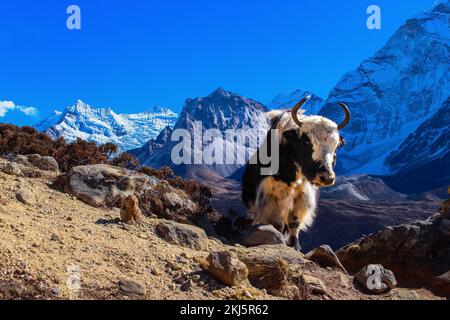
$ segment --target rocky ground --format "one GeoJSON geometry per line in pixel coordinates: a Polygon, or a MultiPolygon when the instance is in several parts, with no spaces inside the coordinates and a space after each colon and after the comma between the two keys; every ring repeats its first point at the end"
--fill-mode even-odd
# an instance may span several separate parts
{"type": "MultiPolygon", "coordinates": [[[[306,256],[280,244],[246,248],[240,245],[231,245],[195,226],[158,218],[143,210],[142,223],[126,224],[120,220],[124,215],[120,208],[95,206],[88,204],[90,198],[82,197],[80,193],[83,188],[97,200],[90,187],[98,190],[98,185],[93,186],[91,181],[82,187],[72,185],[72,193],[56,190],[55,183],[60,175],[54,168],[39,166],[44,161],[33,163],[0,159],[0,298],[5,299],[322,299],[443,299],[423,288],[396,288],[374,295],[362,289],[329,248],[320,248],[306,256]],[[75,197],[73,189],[79,192],[75,197]]],[[[118,190],[111,187],[111,180],[117,179],[122,173],[103,168],[103,181],[108,180],[108,199],[131,189],[141,202],[143,189],[128,186],[118,190]],[[105,176],[114,171],[116,176],[105,176]]],[[[174,203],[183,198],[181,193],[170,190],[162,195],[174,203]]],[[[166,217],[177,217],[168,213],[166,217]]]]}

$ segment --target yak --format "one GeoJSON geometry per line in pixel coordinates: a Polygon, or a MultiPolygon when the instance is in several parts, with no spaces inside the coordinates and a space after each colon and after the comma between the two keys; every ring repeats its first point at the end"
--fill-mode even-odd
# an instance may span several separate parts
{"type": "Polygon", "coordinates": [[[318,199],[318,188],[333,186],[336,180],[334,168],[336,164],[336,151],[346,144],[339,132],[350,123],[351,115],[349,109],[345,103],[339,103],[346,117],[340,125],[322,116],[306,116],[303,111],[300,115],[299,110],[311,97],[305,97],[292,110],[271,112],[269,116],[271,124],[268,136],[265,143],[270,143],[269,133],[274,130],[277,132],[278,156],[279,167],[277,171],[267,175],[262,173],[264,166],[259,159],[258,152],[254,156],[258,160],[247,163],[242,180],[242,198],[252,217],[253,225],[272,225],[287,237],[287,244],[301,251],[299,237],[300,231],[306,231],[312,224],[315,218],[318,199]]]}

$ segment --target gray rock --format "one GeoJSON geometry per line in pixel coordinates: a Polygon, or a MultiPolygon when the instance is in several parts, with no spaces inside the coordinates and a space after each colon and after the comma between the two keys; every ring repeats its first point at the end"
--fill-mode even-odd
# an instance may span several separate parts
{"type": "Polygon", "coordinates": [[[14,161],[28,167],[33,166],[41,170],[45,171],[58,172],[59,168],[58,164],[54,158],[49,156],[42,156],[38,154],[33,154],[31,155],[18,155],[12,160],[14,161]]]}
{"type": "Polygon", "coordinates": [[[248,278],[249,272],[245,264],[239,260],[237,255],[233,252],[228,251],[216,252],[212,253],[207,257],[207,262],[201,266],[218,280],[223,283],[230,286],[236,286],[241,284],[245,282],[248,278]]]}
{"type": "Polygon", "coordinates": [[[285,239],[283,235],[271,225],[259,225],[251,228],[246,234],[242,240],[242,245],[247,247],[251,247],[263,245],[272,245],[285,244],[285,239]]]}
{"type": "Polygon", "coordinates": [[[20,191],[16,193],[16,199],[20,202],[25,205],[33,205],[36,203],[36,199],[34,195],[31,191],[27,190],[20,190],[20,191]]]}
{"type": "Polygon", "coordinates": [[[397,282],[395,276],[393,272],[384,268],[383,266],[378,264],[376,265],[372,264],[365,267],[360,270],[355,276],[355,281],[361,286],[364,291],[374,294],[382,294],[387,292],[391,290],[397,286],[397,282]]]}
{"type": "Polygon", "coordinates": [[[329,267],[337,269],[347,274],[348,274],[346,270],[330,246],[326,245],[317,248],[305,255],[305,258],[316,263],[320,266],[325,268],[329,267]]]}
{"type": "Polygon", "coordinates": [[[173,188],[166,182],[152,177],[122,168],[101,164],[75,167],[65,176],[64,191],[84,202],[95,207],[121,207],[122,200],[129,196],[134,195],[138,197],[142,212],[146,215],[153,213],[163,213],[167,209],[172,212],[196,212],[198,208],[189,198],[184,192],[173,188]]]}
{"type": "Polygon", "coordinates": [[[51,239],[50,237],[51,241],[60,242],[62,241],[60,237],[56,234],[52,234],[51,239]]]}
{"type": "Polygon", "coordinates": [[[50,291],[52,295],[59,296],[61,292],[59,288],[52,288],[50,291]]]}
{"type": "Polygon", "coordinates": [[[204,230],[194,226],[190,225],[183,224],[171,221],[161,221],[156,228],[156,232],[159,237],[168,242],[175,245],[178,245],[196,250],[202,250],[205,246],[205,242],[208,238],[204,230]]]}
{"type": "Polygon", "coordinates": [[[127,295],[132,296],[144,296],[146,293],[145,287],[141,284],[130,280],[125,279],[121,279],[118,284],[121,291],[127,295]]]}
{"type": "Polygon", "coordinates": [[[12,163],[6,163],[6,164],[2,166],[1,171],[6,174],[16,176],[21,176],[22,174],[21,166],[18,164],[14,162],[10,162],[12,163]]]}

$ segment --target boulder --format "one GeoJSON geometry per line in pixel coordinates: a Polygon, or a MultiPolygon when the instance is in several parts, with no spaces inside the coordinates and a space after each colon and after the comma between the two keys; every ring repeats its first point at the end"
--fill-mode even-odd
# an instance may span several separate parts
{"type": "Polygon", "coordinates": [[[384,268],[383,266],[378,264],[373,266],[373,264],[363,267],[355,276],[355,280],[361,287],[365,291],[374,294],[382,294],[387,292],[391,290],[397,286],[397,282],[395,276],[393,272],[384,268]]]}
{"type": "Polygon", "coordinates": [[[283,235],[271,225],[258,225],[252,227],[245,235],[242,240],[242,245],[247,247],[251,247],[263,245],[272,245],[285,244],[285,239],[283,235]]]}
{"type": "Polygon", "coordinates": [[[214,252],[209,255],[206,262],[202,263],[202,268],[211,274],[215,278],[226,285],[231,286],[235,286],[243,284],[248,279],[249,272],[245,264],[239,260],[235,252],[225,251],[221,252],[214,252]]]}
{"type": "Polygon", "coordinates": [[[305,258],[316,263],[320,266],[325,268],[330,267],[341,271],[347,274],[346,270],[332,249],[328,245],[324,245],[317,248],[305,255],[305,258]]]}
{"type": "Polygon", "coordinates": [[[122,205],[120,213],[121,219],[121,220],[126,223],[131,223],[135,222],[137,223],[141,223],[143,219],[143,215],[140,208],[139,207],[139,202],[138,198],[134,195],[131,195],[122,200],[122,205]]]}
{"type": "Polygon", "coordinates": [[[165,181],[152,177],[122,168],[103,164],[74,167],[64,176],[63,188],[65,192],[92,206],[99,207],[121,207],[123,199],[129,196],[134,195],[138,198],[141,210],[146,215],[150,215],[154,214],[160,217],[177,219],[183,222],[187,220],[182,218],[194,216],[198,213],[198,208],[196,204],[191,201],[186,193],[172,187],[165,181]]]}
{"type": "Polygon", "coordinates": [[[239,258],[247,267],[249,271],[249,280],[252,285],[260,289],[265,289],[270,294],[279,297],[290,299],[306,299],[309,294],[309,289],[301,275],[300,270],[305,266],[307,262],[301,253],[294,249],[283,245],[265,245],[248,248],[242,248],[236,249],[239,258]]]}
{"type": "Polygon", "coordinates": [[[38,154],[33,154],[31,155],[18,155],[14,157],[13,161],[21,164],[27,167],[31,167],[33,166],[40,170],[45,171],[58,172],[59,168],[58,164],[54,158],[49,156],[42,156],[38,154]]]}
{"type": "Polygon", "coordinates": [[[306,264],[306,261],[301,253],[294,249],[283,245],[267,245],[265,246],[261,246],[248,248],[238,249],[237,252],[239,259],[247,265],[251,276],[257,277],[266,274],[269,269],[278,268],[279,262],[281,260],[285,261],[289,265],[294,265],[301,266],[306,264]]]}
{"type": "Polygon", "coordinates": [[[172,244],[181,246],[189,248],[196,250],[201,250],[206,247],[205,243],[208,238],[204,230],[197,227],[191,225],[183,224],[171,221],[161,221],[156,228],[156,233],[159,237],[168,242],[172,244]]]}

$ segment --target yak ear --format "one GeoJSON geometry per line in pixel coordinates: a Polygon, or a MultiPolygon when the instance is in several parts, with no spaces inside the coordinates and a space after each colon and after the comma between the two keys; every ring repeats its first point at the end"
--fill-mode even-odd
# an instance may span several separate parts
{"type": "Polygon", "coordinates": [[[344,147],[347,143],[347,142],[341,135],[340,137],[339,148],[342,147],[344,147]]]}

